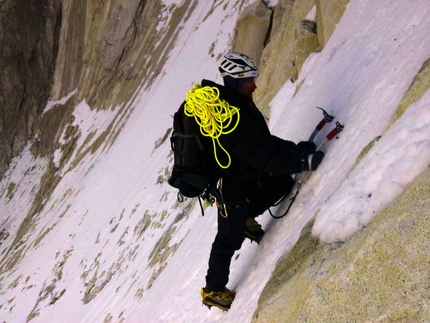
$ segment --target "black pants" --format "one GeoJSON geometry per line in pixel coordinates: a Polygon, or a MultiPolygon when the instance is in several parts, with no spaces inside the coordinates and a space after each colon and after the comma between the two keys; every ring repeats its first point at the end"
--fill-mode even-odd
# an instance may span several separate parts
{"type": "Polygon", "coordinates": [[[289,193],[294,183],[290,175],[280,176],[270,176],[268,175],[256,181],[255,186],[250,189],[247,196],[230,202],[227,195],[225,198],[227,203],[228,215],[226,219],[218,213],[218,231],[212,246],[209,261],[209,266],[206,278],[206,288],[211,291],[223,291],[228,282],[230,265],[232,257],[235,251],[240,249],[244,239],[245,222],[248,217],[255,217],[261,214],[269,208],[284,195],[289,193]]]}

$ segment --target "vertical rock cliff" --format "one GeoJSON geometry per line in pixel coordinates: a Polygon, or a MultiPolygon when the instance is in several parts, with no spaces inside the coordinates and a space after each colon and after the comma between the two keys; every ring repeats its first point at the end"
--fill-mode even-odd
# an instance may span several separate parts
{"type": "Polygon", "coordinates": [[[0,58],[0,180],[7,169],[10,160],[20,152],[28,140],[32,138],[35,132],[36,123],[47,103],[52,86],[56,60],[60,41],[60,30],[62,22],[62,2],[58,0],[26,1],[21,0],[5,0],[0,2],[0,41],[1,45],[0,58]]]}

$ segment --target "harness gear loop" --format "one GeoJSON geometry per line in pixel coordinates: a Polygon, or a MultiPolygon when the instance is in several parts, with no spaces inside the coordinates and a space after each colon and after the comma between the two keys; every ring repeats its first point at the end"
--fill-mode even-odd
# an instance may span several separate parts
{"type": "Polygon", "coordinates": [[[189,117],[194,117],[200,128],[201,135],[212,138],[215,159],[220,167],[224,169],[228,168],[231,164],[231,158],[229,154],[219,141],[219,137],[225,134],[229,134],[237,128],[240,119],[239,108],[232,106],[220,97],[219,88],[207,86],[203,87],[199,84],[195,83],[192,89],[187,92],[184,108],[185,115],[189,117]],[[228,159],[227,165],[222,165],[218,158],[217,150],[217,146],[224,151],[228,159]]]}

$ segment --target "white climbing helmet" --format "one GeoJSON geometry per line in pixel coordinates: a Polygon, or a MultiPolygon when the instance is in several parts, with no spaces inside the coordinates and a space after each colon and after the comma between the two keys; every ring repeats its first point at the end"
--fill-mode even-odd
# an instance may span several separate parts
{"type": "Polygon", "coordinates": [[[224,55],[224,58],[221,63],[219,69],[222,77],[229,76],[236,78],[242,78],[257,77],[258,75],[257,67],[252,59],[246,55],[240,53],[232,52],[224,55]]]}

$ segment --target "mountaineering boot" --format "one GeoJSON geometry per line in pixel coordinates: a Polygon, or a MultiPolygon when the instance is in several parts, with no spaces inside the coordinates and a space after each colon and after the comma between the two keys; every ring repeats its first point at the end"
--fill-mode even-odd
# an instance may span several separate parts
{"type": "Polygon", "coordinates": [[[246,221],[245,230],[245,238],[247,238],[251,240],[251,242],[255,241],[259,244],[263,237],[265,232],[262,230],[261,226],[253,217],[249,217],[246,221]]]}
{"type": "Polygon", "coordinates": [[[203,301],[202,301],[204,305],[206,305],[210,310],[212,306],[213,306],[217,307],[224,311],[228,311],[235,297],[235,291],[225,288],[225,290],[224,291],[216,292],[206,290],[206,288],[201,288],[201,294],[203,301]]]}

